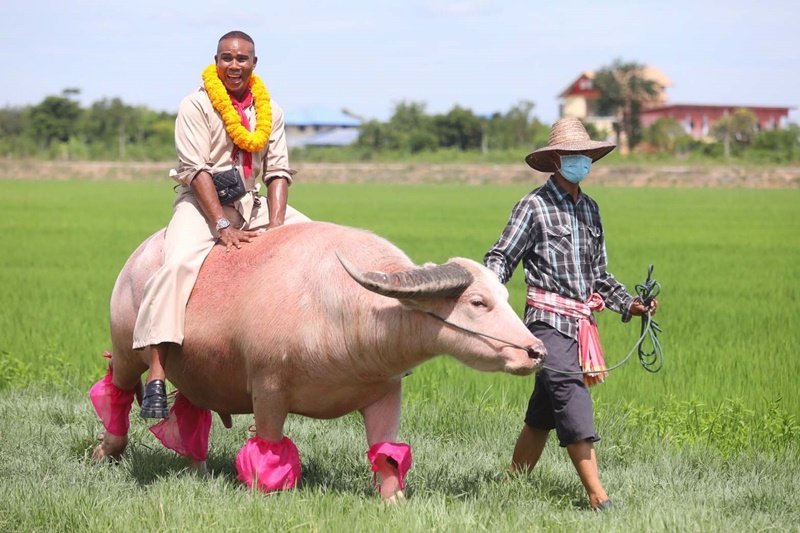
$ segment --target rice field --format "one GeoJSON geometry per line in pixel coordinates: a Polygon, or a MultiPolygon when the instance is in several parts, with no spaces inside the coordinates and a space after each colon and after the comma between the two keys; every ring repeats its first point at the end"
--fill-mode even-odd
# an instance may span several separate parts
{"type": "MultiPolygon", "coordinates": [[[[800,396],[796,389],[800,359],[794,356],[799,349],[800,221],[797,216],[800,190],[588,188],[601,205],[612,272],[631,289],[645,278],[650,263],[662,287],[661,308],[658,314],[666,356],[665,370],[655,376],[643,372],[634,361],[619,370],[595,392],[597,400],[630,400],[655,407],[667,399],[697,399],[712,402],[735,397],[750,405],[779,399],[790,412],[800,415],[800,396]]],[[[1,298],[0,315],[0,351],[5,359],[32,364],[34,374],[57,364],[73,383],[90,383],[101,370],[98,357],[108,346],[107,305],[114,279],[129,253],[147,236],[169,221],[173,191],[165,182],[30,182],[4,181],[0,183],[1,298]]],[[[318,185],[296,185],[291,192],[291,203],[311,217],[369,229],[397,243],[418,263],[464,256],[479,260],[498,236],[514,203],[528,190],[517,186],[420,185],[318,185]]],[[[622,359],[639,335],[638,319],[625,325],[609,310],[598,316],[608,363],[622,359]]],[[[486,384],[523,381],[458,369],[458,387],[486,384]]],[[[524,290],[521,268],[508,284],[513,308],[522,311],[524,290]]]]}
{"type": "MultiPolygon", "coordinates": [[[[596,187],[586,189],[601,205],[612,273],[630,288],[643,280],[651,263],[662,290],[658,315],[666,366],[657,374],[646,373],[634,358],[593,391],[602,440],[597,451],[607,488],[622,505],[616,516],[598,518],[581,506],[582,490],[565,454],[551,443],[538,470],[530,476],[503,476],[532,385],[532,379],[475,372],[446,357],[426,363],[406,380],[401,436],[416,446],[409,502],[398,509],[384,509],[374,501],[363,451],[363,431],[357,416],[326,422],[291,419],[286,429],[301,449],[305,479],[298,491],[274,497],[250,494],[236,483],[231,460],[246,437],[248,421],[242,418],[229,433],[214,424],[210,465],[219,473],[208,482],[181,472],[181,461],[157,446],[140,421],[134,420],[131,453],[118,468],[92,467],[87,458],[99,427],[84,392],[103,374],[102,352],[108,348],[108,300],[117,272],[136,245],[168,221],[174,192],[165,181],[0,181],[0,530],[157,530],[271,530],[506,530],[569,529],[585,526],[600,530],[712,530],[724,527],[792,529],[800,520],[789,495],[797,492],[800,347],[798,289],[800,275],[800,190],[702,189],[596,187]]],[[[296,184],[291,190],[290,203],[313,218],[366,228],[392,240],[419,263],[463,256],[479,260],[501,231],[513,205],[529,189],[521,186],[296,184]]],[[[610,310],[598,316],[607,362],[621,361],[639,334],[638,320],[624,325],[610,310]]],[[[524,286],[521,269],[509,283],[512,306],[522,313],[524,286]]]]}

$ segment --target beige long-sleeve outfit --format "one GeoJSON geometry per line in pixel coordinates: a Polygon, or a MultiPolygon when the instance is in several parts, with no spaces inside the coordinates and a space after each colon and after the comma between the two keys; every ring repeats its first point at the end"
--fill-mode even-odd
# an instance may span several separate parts
{"type": "MultiPolygon", "coordinates": [[[[251,177],[244,178],[241,150],[234,161],[234,144],[226,132],[222,118],[214,109],[202,86],[182,100],[176,120],[175,137],[179,166],[169,173],[180,185],[174,205],[174,212],[167,228],[163,248],[163,263],[146,284],[133,335],[133,348],[138,349],[163,342],[182,343],[184,335],[185,309],[203,262],[217,240],[216,221],[207,221],[190,185],[201,170],[214,174],[238,166],[248,193],[237,202],[223,207],[225,215],[237,229],[253,230],[264,227],[269,223],[269,213],[266,198],[258,196],[257,178],[261,177],[265,184],[275,178],[285,178],[291,184],[295,171],[289,167],[283,111],[272,101],[272,131],[267,145],[259,152],[253,154],[251,177]]],[[[307,217],[290,206],[286,206],[284,224],[308,221],[307,217]]],[[[244,111],[253,130],[256,124],[255,108],[251,105],[244,111]]]]}

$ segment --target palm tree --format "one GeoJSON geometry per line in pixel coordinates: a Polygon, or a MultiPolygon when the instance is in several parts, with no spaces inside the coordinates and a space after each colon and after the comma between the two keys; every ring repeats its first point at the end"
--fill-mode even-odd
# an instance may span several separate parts
{"type": "Polygon", "coordinates": [[[617,123],[615,127],[618,145],[624,150],[626,141],[632,149],[642,138],[640,116],[642,109],[646,104],[657,101],[662,92],[657,82],[647,78],[644,73],[644,66],[634,62],[627,62],[617,59],[612,64],[597,71],[594,80],[594,86],[601,93],[597,102],[598,114],[617,116],[617,123]]]}
{"type": "Polygon", "coordinates": [[[750,110],[741,108],[735,110],[733,114],[726,114],[715,124],[711,127],[711,135],[719,141],[723,143],[725,158],[729,158],[731,154],[731,141],[735,141],[739,146],[747,146],[751,144],[754,137],[758,130],[758,125],[757,116],[750,110]]]}

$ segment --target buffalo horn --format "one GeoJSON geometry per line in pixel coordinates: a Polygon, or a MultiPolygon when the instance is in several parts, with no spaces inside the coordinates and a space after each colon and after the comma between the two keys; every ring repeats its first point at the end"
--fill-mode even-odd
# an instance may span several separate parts
{"type": "Polygon", "coordinates": [[[455,263],[449,263],[427,267],[419,267],[412,270],[392,273],[372,272],[362,272],[348,260],[336,253],[337,257],[345,269],[352,278],[366,289],[385,296],[398,298],[449,297],[459,296],[473,281],[473,277],[467,269],[455,263]]]}

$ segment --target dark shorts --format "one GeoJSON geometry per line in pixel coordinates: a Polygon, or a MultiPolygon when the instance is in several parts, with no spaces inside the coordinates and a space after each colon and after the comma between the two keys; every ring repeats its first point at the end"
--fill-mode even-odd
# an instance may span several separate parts
{"type": "MultiPolygon", "coordinates": [[[[525,422],[530,427],[547,430],[555,429],[562,447],[584,440],[597,441],[601,438],[595,432],[592,401],[589,391],[581,375],[566,375],[543,368],[536,376],[534,391],[529,401],[525,422]]],[[[548,353],[545,365],[551,368],[571,372],[580,371],[578,360],[578,342],[548,325],[538,321],[529,326],[530,331],[544,343],[548,353]]]]}

